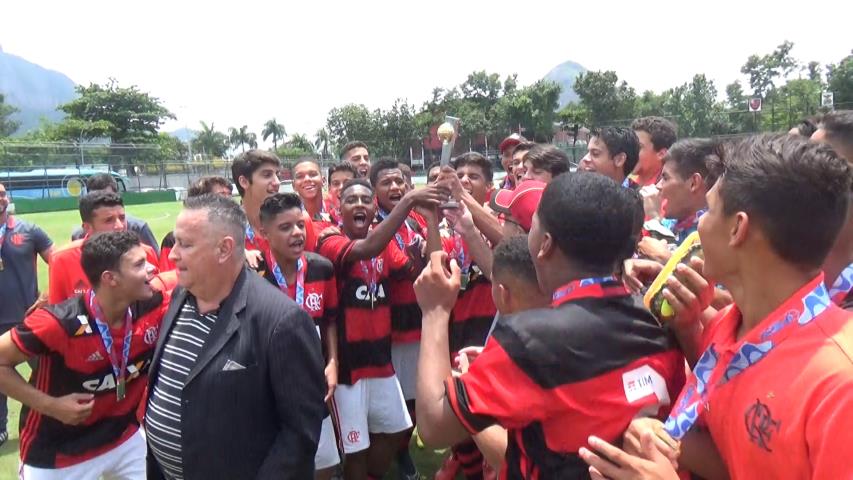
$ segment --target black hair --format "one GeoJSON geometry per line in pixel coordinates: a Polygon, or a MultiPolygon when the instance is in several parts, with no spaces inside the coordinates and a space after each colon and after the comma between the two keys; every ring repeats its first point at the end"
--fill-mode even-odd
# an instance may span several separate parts
{"type": "Polygon", "coordinates": [[[538,144],[534,143],[536,142],[528,141],[522,141],[522,142],[516,145],[513,150],[513,157],[517,152],[528,151],[529,151],[538,144]]]}
{"type": "Polygon", "coordinates": [[[631,129],[635,131],[643,131],[649,134],[654,150],[659,151],[664,148],[669,148],[677,141],[677,126],[672,122],[662,117],[653,116],[636,118],[631,125],[631,129]]]}
{"type": "Polygon", "coordinates": [[[277,193],[265,199],[260,208],[259,217],[261,222],[265,223],[273,219],[282,212],[294,209],[302,209],[303,204],[299,196],[295,193],[277,193]]]}
{"type": "Polygon", "coordinates": [[[293,170],[297,166],[303,163],[311,163],[318,167],[318,169],[320,169],[320,165],[319,163],[315,158],[311,157],[305,157],[298,159],[293,165],[293,170]]]}
{"type": "Polygon", "coordinates": [[[374,194],[374,189],[372,185],[366,180],[362,178],[355,178],[347,181],[343,186],[340,193],[341,199],[343,199],[345,191],[353,187],[358,186],[362,186],[370,190],[371,194],[374,194]]]}
{"type": "Polygon", "coordinates": [[[611,179],[600,174],[589,174],[570,173],[556,176],[544,190],[537,212],[541,224],[545,230],[550,233],[560,251],[574,264],[590,273],[610,274],[614,272],[617,263],[625,257],[627,246],[631,243],[634,227],[636,206],[625,193],[623,188],[611,179]]]}
{"type": "Polygon", "coordinates": [[[86,181],[86,192],[92,192],[102,190],[111,189],[115,192],[118,192],[118,184],[114,177],[108,173],[99,173],[89,177],[86,181]]]}
{"type": "Polygon", "coordinates": [[[107,207],[124,206],[122,199],[119,195],[108,190],[95,190],[80,197],[79,204],[79,210],[81,221],[87,223],[91,222],[94,217],[94,213],[98,208],[107,207]]]}
{"type": "Polygon", "coordinates": [[[639,161],[639,140],[634,130],[622,127],[605,127],[593,132],[592,136],[596,137],[602,140],[607,147],[610,156],[614,157],[622,152],[626,155],[626,159],[623,165],[623,172],[625,177],[631,174],[639,161]]]}
{"type": "Polygon", "coordinates": [[[453,159],[452,164],[453,168],[458,170],[460,168],[464,166],[475,166],[480,168],[487,182],[491,183],[493,179],[493,171],[491,162],[478,152],[467,152],[453,159]]]}
{"type": "Polygon", "coordinates": [[[744,211],[768,240],[775,253],[789,263],[809,269],[820,267],[846,219],[853,172],[850,165],[827,144],[814,142],[797,135],[753,135],[735,145],[724,160],[725,171],[719,181],[719,194],[725,216],[744,211]]]}
{"type": "Polygon", "coordinates": [[[525,163],[529,161],[534,168],[545,170],[555,177],[560,174],[569,171],[570,165],[570,161],[568,155],[560,149],[550,144],[535,144],[524,158],[525,163]]]}
{"type": "Polygon", "coordinates": [[[820,128],[826,131],[826,139],[833,147],[837,153],[845,157],[849,162],[853,162],[853,110],[839,110],[824,115],[820,123],[820,128]]]}
{"type": "Polygon", "coordinates": [[[514,235],[503,239],[494,250],[493,255],[493,275],[496,279],[499,276],[507,275],[534,286],[538,287],[537,277],[535,267],[529,249],[526,235],[514,235]]]}
{"type": "Polygon", "coordinates": [[[278,156],[271,152],[257,149],[252,149],[240,154],[231,164],[232,179],[237,188],[238,192],[241,196],[245,193],[243,188],[240,184],[239,179],[241,176],[245,177],[250,184],[252,183],[252,175],[264,165],[268,164],[277,167],[281,167],[281,161],[278,156]]]}
{"type": "Polygon", "coordinates": [[[232,192],[233,184],[229,180],[221,176],[204,176],[193,182],[187,190],[187,197],[191,197],[213,192],[213,188],[217,186],[225,188],[232,192]]]}
{"type": "Polygon", "coordinates": [[[347,172],[352,173],[353,177],[354,178],[358,177],[358,173],[356,169],[348,162],[343,162],[333,165],[328,168],[328,172],[327,181],[329,186],[331,186],[332,178],[332,174],[340,172],[347,172]]]}
{"type": "Polygon", "coordinates": [[[109,232],[96,234],[89,237],[83,243],[81,254],[81,266],[90,284],[94,287],[99,286],[101,274],[105,271],[119,271],[122,256],[135,246],[142,245],[139,237],[135,232],[129,231],[109,232]]]}
{"type": "Polygon", "coordinates": [[[723,170],[724,146],[721,142],[711,139],[689,138],[677,142],[669,149],[667,154],[663,159],[664,163],[672,162],[680,176],[685,179],[697,173],[702,177],[705,183],[706,189],[712,188],[723,170]]]}
{"type": "Polygon", "coordinates": [[[395,160],[388,158],[384,158],[373,163],[369,171],[368,176],[370,183],[375,187],[380,173],[385,170],[390,170],[394,169],[403,171],[399,166],[399,162],[395,160]]]}
{"type": "Polygon", "coordinates": [[[810,138],[817,130],[820,123],[820,117],[816,116],[811,116],[813,117],[808,117],[801,120],[793,127],[797,129],[798,134],[806,138],[810,138]]]}
{"type": "Polygon", "coordinates": [[[340,158],[342,160],[344,160],[348,152],[356,148],[365,148],[363,149],[368,150],[367,146],[364,142],[360,141],[351,141],[346,143],[341,151],[340,158]]]}

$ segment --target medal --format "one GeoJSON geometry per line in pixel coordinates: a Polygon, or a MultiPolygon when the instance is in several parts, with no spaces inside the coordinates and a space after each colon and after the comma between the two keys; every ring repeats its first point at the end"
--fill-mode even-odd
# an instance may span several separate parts
{"type": "Polygon", "coordinates": [[[117,383],[116,390],[116,397],[118,402],[122,401],[126,395],[126,380],[123,374],[117,383]]]}
{"type": "MultiPolygon", "coordinates": [[[[0,254],[2,254],[2,249],[6,234],[7,228],[7,223],[5,220],[0,228],[0,254]]],[[[0,257],[0,272],[4,271],[5,266],[1,255],[0,257]]]]}
{"type": "Polygon", "coordinates": [[[4,263],[1,257],[0,259],[0,272],[4,271],[4,263]]]}
{"type": "Polygon", "coordinates": [[[469,271],[464,271],[466,272],[461,273],[460,282],[460,290],[464,292],[467,288],[471,276],[469,271]]]}
{"type": "Polygon", "coordinates": [[[113,350],[113,341],[109,326],[101,319],[102,311],[95,301],[95,295],[94,291],[90,291],[89,296],[89,306],[93,314],[94,320],[102,339],[103,344],[109,358],[116,383],[116,398],[118,402],[122,401],[126,396],[126,384],[127,380],[125,374],[127,371],[132,335],[132,313],[129,307],[125,316],[125,329],[122,348],[122,356],[120,362],[113,350]]]}

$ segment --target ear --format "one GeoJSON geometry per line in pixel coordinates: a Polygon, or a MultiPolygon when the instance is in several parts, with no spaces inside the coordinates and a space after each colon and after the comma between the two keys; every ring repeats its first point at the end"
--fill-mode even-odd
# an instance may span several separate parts
{"type": "Polygon", "coordinates": [[[698,172],[691,175],[689,183],[689,188],[691,192],[697,192],[700,188],[704,187],[704,180],[698,172]]]}
{"type": "Polygon", "coordinates": [[[242,175],[241,174],[238,178],[238,182],[244,191],[247,191],[249,187],[251,184],[250,180],[246,177],[242,175]]]}
{"type": "Polygon", "coordinates": [[[656,152],[658,158],[662,160],[666,155],[668,152],[668,148],[665,147],[656,152]]]}
{"type": "Polygon", "coordinates": [[[219,263],[224,263],[234,254],[235,250],[236,243],[233,237],[226,236],[222,238],[217,246],[217,254],[219,263]]]}
{"type": "Polygon", "coordinates": [[[508,287],[504,284],[498,284],[498,292],[500,307],[499,311],[506,313],[512,313],[513,309],[511,304],[512,300],[512,296],[510,291],[508,287]]]}
{"type": "Polygon", "coordinates": [[[749,231],[750,223],[748,215],[744,212],[738,212],[735,214],[734,225],[730,232],[729,246],[736,247],[742,245],[746,242],[749,231]]]}
{"type": "MultiPolygon", "coordinates": [[[[627,156],[624,152],[616,155],[613,158],[614,165],[618,168],[622,169],[624,165],[627,158],[627,156]]],[[[626,172],[625,171],[626,175],[632,173],[630,172],[626,172]]]]}
{"type": "Polygon", "coordinates": [[[117,284],[117,280],[115,272],[108,270],[101,272],[100,279],[100,285],[107,285],[114,288],[117,284]]]}
{"type": "Polygon", "coordinates": [[[93,233],[94,231],[93,225],[87,222],[83,222],[81,225],[85,235],[89,235],[93,233]]]}
{"type": "Polygon", "coordinates": [[[554,254],[556,249],[556,244],[553,238],[549,232],[544,232],[543,239],[539,251],[537,254],[537,259],[541,261],[546,261],[551,258],[554,254]]]}

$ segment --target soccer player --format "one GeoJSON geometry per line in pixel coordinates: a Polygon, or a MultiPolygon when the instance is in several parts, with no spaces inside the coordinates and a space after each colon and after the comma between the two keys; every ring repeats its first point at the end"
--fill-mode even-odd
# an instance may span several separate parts
{"type": "MultiPolygon", "coordinates": [[[[685,303],[668,298],[680,319],[673,327],[692,333],[695,351],[701,352],[690,377],[663,429],[682,443],[681,452],[697,451],[695,443],[708,436],[694,426],[703,421],[732,479],[853,478],[853,465],[847,459],[849,427],[853,422],[853,363],[851,314],[833,305],[820,268],[847,216],[853,169],[829,147],[792,135],[762,135],[745,139],[726,155],[724,172],[708,195],[709,211],[700,219],[699,231],[705,258],[703,274],[729,289],[735,302],[706,323],[696,313],[707,307],[711,281],[687,297],[695,300],[685,303]]],[[[605,443],[613,439],[591,439],[590,446],[610,459],[604,462],[588,449],[580,453],[590,465],[608,478],[627,478],[641,468],[655,470],[660,478],[674,478],[669,458],[659,455],[650,431],[643,435],[643,457],[628,455],[605,443]]],[[[679,458],[679,464],[694,470],[713,459],[713,450],[704,447],[691,465],[679,458]]]]}
{"type": "Polygon", "coordinates": [[[293,169],[293,189],[299,196],[301,200],[305,211],[312,221],[318,221],[327,223],[331,223],[331,218],[329,214],[325,209],[325,205],[323,199],[323,188],[324,180],[318,163],[312,159],[303,159],[294,164],[293,169]]]}
{"type": "MultiPolygon", "coordinates": [[[[41,228],[33,224],[15,217],[8,211],[10,197],[4,185],[0,182],[0,289],[3,293],[0,305],[0,336],[20,323],[25,316],[42,303],[46,303],[46,296],[39,297],[37,275],[37,255],[41,257],[48,264],[53,251],[53,243],[41,228]]],[[[0,446],[8,440],[7,420],[8,416],[6,397],[0,394],[0,446]]]]}
{"type": "MultiPolygon", "coordinates": [[[[412,425],[399,383],[394,373],[391,351],[390,279],[413,278],[417,270],[412,260],[401,250],[393,239],[415,204],[434,209],[448,197],[439,188],[432,186],[415,190],[404,195],[386,218],[371,231],[371,226],[376,210],[374,189],[364,178],[348,181],[341,193],[342,233],[330,235],[321,239],[318,252],[334,263],[339,286],[338,333],[338,386],[335,391],[346,458],[345,475],[347,479],[382,478],[398,449],[401,439],[412,425]]],[[[428,238],[427,248],[438,249],[439,238],[428,238]]],[[[427,221],[438,222],[432,214],[427,221]]]]}
{"type": "MultiPolygon", "coordinates": [[[[315,253],[305,251],[306,226],[302,213],[302,203],[298,195],[291,193],[278,193],[266,199],[260,209],[262,232],[269,242],[271,253],[270,258],[271,264],[264,276],[269,282],[294,301],[313,318],[316,324],[318,336],[322,338],[326,360],[325,373],[328,389],[325,400],[330,402],[337,384],[337,363],[338,353],[337,332],[335,324],[338,305],[338,295],[333,265],[329,260],[315,253]]],[[[324,420],[315,461],[316,480],[327,480],[332,477],[334,467],[340,463],[332,417],[328,415],[324,420]]]]}
{"type": "Polygon", "coordinates": [[[145,479],[145,442],[139,431],[136,411],[147,385],[147,375],[163,316],[168,305],[170,287],[159,281],[152,281],[147,265],[147,252],[134,232],[119,231],[88,236],[83,245],[80,263],[92,288],[59,304],[36,310],[22,324],[0,337],[0,390],[21,402],[21,478],[34,479],[99,478],[145,479]],[[31,383],[27,383],[14,368],[17,364],[38,357],[31,383]]]}
{"type": "Polygon", "coordinates": [[[368,176],[371,164],[367,146],[364,142],[358,141],[352,141],[345,144],[341,152],[340,159],[344,162],[351,164],[356,170],[359,178],[367,178],[368,176]]]}
{"type": "MultiPolygon", "coordinates": [[[[261,224],[259,217],[260,206],[266,198],[278,193],[281,183],[278,176],[282,161],[273,153],[254,149],[243,153],[234,160],[231,167],[232,178],[242,199],[242,205],[248,220],[245,237],[246,245],[246,253],[250,266],[256,268],[264,263],[269,264],[269,246],[267,241],[260,232],[261,224]]],[[[306,231],[306,250],[314,252],[316,245],[316,239],[313,226],[306,231]]],[[[306,212],[306,224],[311,224],[311,219],[306,212]]]]}
{"type": "Polygon", "coordinates": [[[518,144],[513,150],[512,158],[508,174],[513,176],[514,185],[517,186],[521,183],[524,172],[524,160],[527,154],[537,143],[525,141],[518,144]]]}
{"type": "Polygon", "coordinates": [[[501,478],[586,478],[587,468],[577,453],[591,432],[599,432],[610,440],[620,438],[627,424],[638,414],[662,415],[667,409],[670,399],[679,391],[684,379],[684,360],[667,333],[647,311],[639,306],[613,274],[631,241],[635,207],[626,190],[601,175],[569,174],[557,176],[545,189],[527,243],[536,268],[540,290],[552,296],[552,308],[526,311],[500,319],[485,348],[466,374],[451,378],[447,328],[461,279],[458,262],[452,258],[448,272],[445,253],[435,253],[414,286],[425,317],[419,368],[417,413],[421,426],[418,430],[424,442],[435,446],[452,444],[496,424],[508,429],[508,446],[501,478]]]}
{"type": "Polygon", "coordinates": [[[343,162],[329,167],[327,179],[328,183],[328,191],[325,201],[325,209],[329,214],[334,225],[340,225],[340,192],[343,186],[347,181],[357,177],[358,173],[352,165],[347,162],[343,162]]]}
{"type": "Polygon", "coordinates": [[[502,188],[510,190],[515,187],[515,178],[511,173],[511,169],[513,157],[513,153],[517,145],[523,142],[528,142],[525,138],[517,133],[514,133],[505,138],[499,145],[499,150],[501,157],[501,164],[506,174],[502,188]]]}
{"type": "Polygon", "coordinates": [[[652,232],[652,236],[646,236],[639,242],[638,251],[642,256],[664,263],[670,258],[672,250],[682,243],[688,236],[697,229],[699,219],[707,210],[706,194],[714,184],[722,169],[723,145],[716,141],[705,139],[685,139],[674,144],[664,158],[663,168],[657,187],[660,191],[660,197],[665,203],[664,220],[660,222],[651,221],[646,224],[646,229],[652,232]],[[661,225],[661,229],[651,228],[654,224],[661,225]]]}
{"type": "Polygon", "coordinates": [[[579,169],[588,172],[597,172],[610,178],[625,187],[639,189],[639,185],[633,182],[628,178],[638,163],[640,146],[636,133],[631,129],[620,127],[605,127],[594,133],[588,144],[588,152],[580,162],[579,169]]]}
{"type": "MultiPolygon", "coordinates": [[[[89,277],[83,269],[80,262],[85,238],[98,233],[127,231],[126,218],[122,199],[116,194],[107,190],[99,190],[80,197],[79,210],[85,234],[84,239],[74,241],[56,250],[51,257],[49,265],[49,292],[48,299],[50,304],[57,304],[89,289],[91,287],[89,277]]],[[[154,250],[148,244],[143,244],[149,269],[153,273],[157,273],[158,258],[154,250]]]]}
{"type": "Polygon", "coordinates": [[[665,118],[652,116],[636,119],[632,122],[631,127],[639,140],[639,159],[633,173],[629,177],[633,183],[639,185],[640,188],[655,185],[661,176],[664,159],[669,149],[677,140],[677,126],[665,118]]]}
{"type": "Polygon", "coordinates": [[[529,180],[535,180],[545,183],[549,183],[553,178],[562,173],[569,171],[569,159],[565,152],[552,145],[546,144],[537,144],[530,149],[524,157],[521,177],[522,182],[529,180]]]}
{"type": "MultiPolygon", "coordinates": [[[[149,246],[159,255],[159,249],[157,241],[148,224],[143,220],[128,214],[126,216],[127,230],[136,232],[143,243],[149,246]]],[[[114,177],[108,173],[100,173],[89,177],[86,181],[86,192],[90,193],[104,190],[119,195],[118,185],[114,177]]],[[[78,227],[72,231],[71,241],[78,240],[85,238],[86,233],[84,228],[78,227]]]]}
{"type": "MultiPolygon", "coordinates": [[[[233,184],[225,178],[220,176],[204,176],[193,182],[187,190],[187,198],[201,195],[207,193],[214,193],[223,196],[227,198],[231,198],[233,190],[233,184]]],[[[161,272],[169,271],[175,269],[175,265],[168,257],[175,243],[174,231],[171,231],[164,236],[161,242],[160,247],[159,268],[161,272]]]]}

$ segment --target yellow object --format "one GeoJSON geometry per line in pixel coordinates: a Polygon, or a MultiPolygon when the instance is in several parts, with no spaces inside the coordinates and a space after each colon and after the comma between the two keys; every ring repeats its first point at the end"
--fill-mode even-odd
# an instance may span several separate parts
{"type": "MultiPolygon", "coordinates": [[[[693,231],[673,253],[661,272],[657,276],[644,296],[643,301],[645,306],[654,312],[652,305],[655,297],[663,288],[667,280],[673,273],[678,264],[682,262],[695,244],[699,244],[699,236],[697,231],[693,231]]],[[[660,310],[661,315],[665,317],[671,317],[675,313],[669,303],[664,300],[661,305],[660,310]]]]}
{"type": "Polygon", "coordinates": [[[449,122],[445,122],[438,127],[437,131],[437,135],[444,143],[448,143],[452,139],[455,132],[453,125],[449,122]]]}

